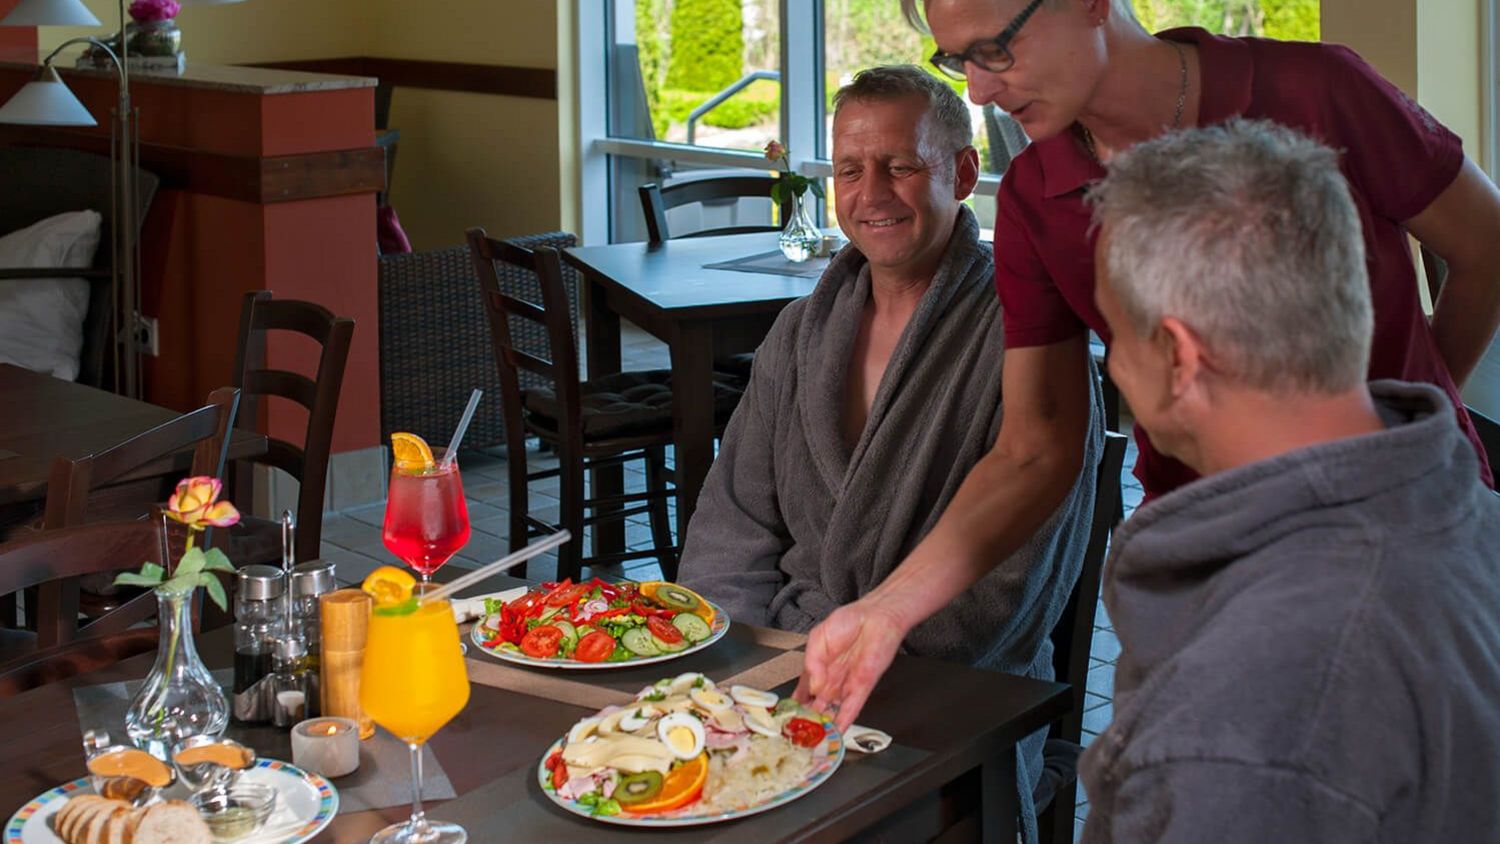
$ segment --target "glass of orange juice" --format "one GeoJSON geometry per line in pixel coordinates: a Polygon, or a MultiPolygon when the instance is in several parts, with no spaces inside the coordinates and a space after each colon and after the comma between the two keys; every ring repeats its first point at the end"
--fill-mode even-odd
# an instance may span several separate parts
{"type": "Polygon", "coordinates": [[[371,839],[375,844],[417,842],[424,844],[460,844],[468,839],[465,830],[456,824],[427,820],[421,804],[422,768],[422,747],[426,740],[462,710],[469,700],[470,691],[456,623],[450,603],[446,599],[415,604],[414,598],[403,604],[383,605],[378,601],[370,616],[361,677],[360,702],[365,714],[408,745],[411,751],[413,786],[413,808],[409,822],[384,828],[371,839]]]}

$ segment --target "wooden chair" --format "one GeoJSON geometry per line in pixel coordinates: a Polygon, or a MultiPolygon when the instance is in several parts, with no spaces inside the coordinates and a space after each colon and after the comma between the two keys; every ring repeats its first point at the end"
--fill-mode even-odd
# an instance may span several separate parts
{"type": "MultiPolygon", "coordinates": [[[[0,546],[0,591],[9,592],[38,587],[43,595],[49,594],[49,587],[76,581],[83,577],[136,569],[146,561],[166,565],[164,550],[169,536],[164,536],[159,517],[134,521],[97,523],[34,533],[0,546]]],[[[43,632],[32,649],[13,652],[0,661],[0,697],[6,697],[156,649],[157,627],[129,627],[156,613],[154,597],[148,592],[139,600],[151,610],[137,619],[114,615],[79,627],[76,613],[54,603],[42,602],[39,626],[43,632]],[[51,636],[64,633],[58,641],[51,636]]],[[[169,537],[179,543],[182,535],[169,537]]]]}
{"type": "Polygon", "coordinates": [[[1111,532],[1118,521],[1124,455],[1128,438],[1121,434],[1106,431],[1103,455],[1098,470],[1098,483],[1089,539],[1081,571],[1058,622],[1051,635],[1055,676],[1071,685],[1073,704],[1068,714],[1053,724],[1049,731],[1046,756],[1062,758],[1066,776],[1049,793],[1044,793],[1045,783],[1039,787],[1036,795],[1040,840],[1046,844],[1069,844],[1073,839],[1075,806],[1077,798],[1076,762],[1082,738],[1082,727],[1089,663],[1101,577],[1111,532]]]}
{"type": "Polygon", "coordinates": [[[298,481],[296,557],[303,561],[320,557],[322,520],[334,422],[355,320],[337,316],[317,303],[292,300],[274,300],[272,291],[251,291],[244,298],[234,384],[242,390],[244,408],[237,425],[253,431],[260,426],[260,397],[276,397],[297,403],[307,410],[307,421],[301,446],[273,437],[264,456],[238,462],[235,468],[235,500],[242,509],[242,521],[230,529],[227,553],[237,566],[281,560],[281,533],[279,522],[246,514],[251,505],[253,493],[253,464],[265,464],[282,470],[298,481]],[[266,336],[273,329],[295,332],[313,340],[321,349],[314,379],[294,371],[266,368],[266,336]]]}
{"type": "MultiPolygon", "coordinates": [[[[669,232],[666,216],[666,210],[693,203],[705,203],[742,198],[769,198],[771,188],[776,182],[775,177],[760,175],[745,175],[682,182],[666,187],[651,182],[638,188],[650,243],[660,243],[673,237],[669,232]]],[[[705,229],[680,236],[693,237],[742,233],[781,231],[782,225],[762,224],[705,229]]],[[[791,212],[790,203],[780,205],[780,219],[784,224],[791,212]]]]}
{"type": "MultiPolygon", "coordinates": [[[[583,563],[604,564],[655,556],[668,579],[675,578],[678,548],[673,545],[666,504],[671,491],[664,464],[665,447],[672,443],[669,371],[623,372],[586,382],[580,380],[571,313],[561,279],[559,252],[546,246],[532,250],[487,237],[483,229],[475,228],[466,232],[487,311],[502,392],[501,405],[505,420],[510,499],[510,547],[519,550],[531,537],[566,528],[576,539],[559,549],[557,578],[579,577],[583,563]],[[650,516],[653,549],[582,557],[583,526],[618,520],[644,512],[650,516]],[[584,471],[619,465],[638,458],[646,462],[646,491],[585,498],[584,471]],[[529,482],[555,476],[560,478],[561,518],[556,525],[530,515],[529,482]],[[559,468],[529,474],[524,443],[528,435],[537,437],[558,452],[559,468]],[[551,357],[518,347],[512,321],[545,325],[551,357]],[[525,271],[533,282],[502,285],[496,265],[525,271]],[[551,387],[521,388],[520,373],[524,370],[545,378],[551,387]]],[[[731,386],[717,382],[715,402],[726,418],[738,396],[731,386]]]]}
{"type": "MultiPolygon", "coordinates": [[[[131,479],[142,468],[191,448],[195,449],[190,474],[222,477],[230,429],[237,409],[239,390],[229,387],[217,389],[209,396],[209,404],[100,452],[78,458],[57,457],[49,479],[42,527],[44,532],[76,527],[105,514],[107,518],[136,518],[144,508],[133,500],[100,505],[111,485],[131,479]]],[[[37,593],[36,647],[46,648],[67,642],[75,633],[76,619],[81,611],[97,624],[114,619],[104,630],[119,630],[152,616],[156,608],[148,595],[102,588],[108,585],[106,578],[91,593],[83,594],[78,580],[56,581],[43,586],[37,593]]],[[[12,590],[0,588],[0,594],[12,594],[12,590]]],[[[0,644],[0,656],[7,650],[0,644]]],[[[138,560],[125,566],[140,565],[138,560]]]]}

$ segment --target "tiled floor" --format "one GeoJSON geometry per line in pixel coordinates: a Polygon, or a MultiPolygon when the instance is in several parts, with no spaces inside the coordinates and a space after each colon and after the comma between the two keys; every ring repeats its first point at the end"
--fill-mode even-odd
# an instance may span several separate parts
{"type": "MultiPolygon", "coordinates": [[[[501,448],[483,452],[466,452],[460,462],[472,527],[471,541],[449,565],[468,568],[497,559],[508,552],[507,469],[501,448]]],[[[336,563],[340,581],[355,584],[378,565],[400,563],[383,545],[381,538],[382,505],[374,505],[325,516],[323,531],[323,557],[336,563]]],[[[1083,742],[1086,746],[1111,719],[1114,667],[1121,648],[1101,601],[1097,608],[1086,701],[1083,742]]],[[[668,364],[665,347],[648,335],[623,322],[622,359],[626,369],[665,368],[668,364]]],[[[555,517],[559,505],[555,480],[532,485],[532,508],[540,518],[555,517]]],[[[1137,456],[1133,439],[1125,457],[1124,508],[1127,519],[1141,501],[1144,492],[1131,473],[1137,456]]],[[[601,569],[599,573],[636,579],[660,578],[660,568],[650,558],[601,569]]],[[[640,515],[627,525],[627,547],[633,550],[651,547],[648,522],[640,515]]],[[[528,575],[532,579],[550,578],[555,571],[555,557],[545,555],[532,562],[528,575]]],[[[644,476],[639,464],[626,467],[627,490],[644,489],[644,476]]],[[[1080,837],[1088,803],[1080,787],[1074,838],[1080,837]]],[[[552,458],[532,452],[527,460],[533,471],[548,466],[552,458]]]]}

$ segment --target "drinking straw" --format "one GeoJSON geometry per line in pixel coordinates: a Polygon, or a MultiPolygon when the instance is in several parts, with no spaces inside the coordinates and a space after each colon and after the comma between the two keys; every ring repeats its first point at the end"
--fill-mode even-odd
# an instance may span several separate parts
{"type": "Polygon", "coordinates": [[[447,468],[455,460],[460,443],[475,413],[483,391],[476,387],[472,392],[446,453],[441,463],[441,468],[447,468]]]}
{"type": "Polygon", "coordinates": [[[426,592],[420,596],[420,603],[424,604],[443,599],[488,577],[506,570],[565,543],[571,539],[570,531],[562,530],[490,564],[481,567],[436,589],[426,592]]]}

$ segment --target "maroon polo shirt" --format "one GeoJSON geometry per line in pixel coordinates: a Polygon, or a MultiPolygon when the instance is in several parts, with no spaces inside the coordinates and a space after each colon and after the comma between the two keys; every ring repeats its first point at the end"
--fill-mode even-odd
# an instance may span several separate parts
{"type": "MultiPolygon", "coordinates": [[[[1198,124],[1211,126],[1236,116],[1272,120],[1301,131],[1340,151],[1340,168],[1347,179],[1363,225],[1375,320],[1369,377],[1429,382],[1445,390],[1457,409],[1460,424],[1476,449],[1485,483],[1494,485],[1484,452],[1439,352],[1422,307],[1404,222],[1426,208],[1455,179],[1463,163],[1461,140],[1344,46],[1222,37],[1194,27],[1163,32],[1160,36],[1199,47],[1202,90],[1198,124]]],[[[1094,242],[1090,210],[1084,202],[1085,185],[1106,175],[1069,132],[1031,145],[1012,162],[999,188],[994,242],[997,290],[1002,301],[1006,348],[1049,345],[1092,329],[1109,343],[1110,332],[1094,303],[1094,242]]],[[[1157,452],[1137,425],[1140,457],[1134,470],[1149,497],[1165,493],[1197,477],[1190,468],[1157,452]]]]}

